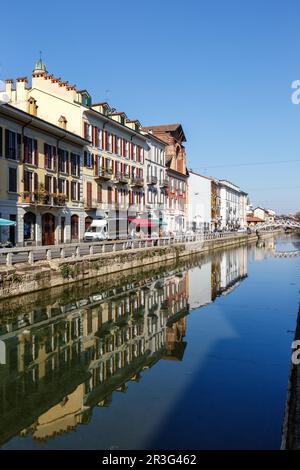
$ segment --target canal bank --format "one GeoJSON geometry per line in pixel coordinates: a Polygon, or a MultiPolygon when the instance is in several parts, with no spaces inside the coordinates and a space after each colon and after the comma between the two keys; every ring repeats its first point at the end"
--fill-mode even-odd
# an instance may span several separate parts
{"type": "MultiPolygon", "coordinates": [[[[291,362],[286,403],[285,410],[285,414],[283,427],[281,450],[300,450],[300,366],[291,362]]],[[[296,328],[295,333],[294,341],[300,341],[300,308],[299,308],[296,328]]],[[[294,352],[300,348],[298,347],[293,350],[294,352]]],[[[292,349],[291,350],[292,355],[292,349]]]]}
{"type": "MultiPolygon", "coordinates": [[[[171,243],[166,246],[153,246],[153,240],[150,247],[136,248],[126,249],[124,242],[122,245],[123,251],[116,251],[116,246],[122,246],[116,243],[110,253],[94,253],[94,246],[90,247],[88,255],[81,255],[79,249],[75,247],[73,256],[65,259],[64,254],[56,259],[52,259],[51,250],[47,250],[46,259],[41,261],[20,263],[14,265],[2,266],[0,272],[0,298],[7,298],[27,293],[59,286],[117,273],[144,266],[156,265],[200,253],[206,253],[229,247],[237,247],[249,243],[262,242],[264,238],[273,237],[274,233],[265,233],[258,238],[255,234],[248,235],[238,234],[222,237],[214,237],[204,240],[190,241],[171,243]]],[[[29,259],[33,257],[33,251],[29,249],[29,259]]],[[[11,251],[7,249],[7,256],[10,260],[11,251]]]]}

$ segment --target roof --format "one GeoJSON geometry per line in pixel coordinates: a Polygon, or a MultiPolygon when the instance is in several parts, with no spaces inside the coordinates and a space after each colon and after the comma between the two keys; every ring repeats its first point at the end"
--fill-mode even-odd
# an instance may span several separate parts
{"type": "Polygon", "coordinates": [[[67,140],[78,145],[83,146],[90,142],[85,139],[76,134],[75,134],[56,125],[42,119],[36,116],[34,116],[9,104],[5,104],[0,107],[0,114],[11,118],[28,125],[33,128],[37,128],[41,131],[52,134],[58,137],[62,140],[66,139],[67,140]]]}
{"type": "Polygon", "coordinates": [[[185,133],[184,135],[183,129],[180,123],[177,123],[173,124],[169,124],[150,126],[146,126],[141,129],[144,131],[150,133],[153,131],[159,133],[175,132],[175,131],[179,130],[182,134],[182,141],[185,142],[186,140],[185,133]]]}

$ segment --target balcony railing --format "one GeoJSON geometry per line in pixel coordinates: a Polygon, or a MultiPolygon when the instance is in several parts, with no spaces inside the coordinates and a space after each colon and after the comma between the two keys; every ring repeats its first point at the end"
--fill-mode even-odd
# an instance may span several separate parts
{"type": "Polygon", "coordinates": [[[56,206],[61,207],[66,206],[67,196],[63,194],[51,194],[47,192],[26,192],[20,193],[21,203],[39,206],[56,206]]]}
{"type": "Polygon", "coordinates": [[[95,177],[96,179],[109,180],[112,178],[112,169],[102,168],[101,168],[95,173],[95,177]]]}
{"type": "Polygon", "coordinates": [[[143,187],[144,185],[144,178],[140,177],[132,177],[131,180],[131,185],[134,186],[139,187],[143,187]]]}
{"type": "Polygon", "coordinates": [[[149,176],[147,180],[147,183],[150,185],[156,185],[158,180],[157,176],[149,176]]]}
{"type": "Polygon", "coordinates": [[[117,183],[126,184],[129,182],[129,174],[127,173],[123,173],[119,172],[115,174],[116,181],[117,183]]]}

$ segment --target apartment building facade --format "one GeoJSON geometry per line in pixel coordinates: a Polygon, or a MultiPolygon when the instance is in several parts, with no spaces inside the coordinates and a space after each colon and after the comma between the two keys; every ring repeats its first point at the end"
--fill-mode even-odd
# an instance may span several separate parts
{"type": "Polygon", "coordinates": [[[24,77],[18,78],[15,87],[12,79],[6,81],[6,90],[0,94],[0,100],[9,101],[10,105],[38,117],[59,127],[64,131],[75,134],[86,141],[81,162],[81,173],[82,181],[80,197],[80,202],[84,210],[84,216],[79,225],[79,239],[82,239],[85,230],[94,218],[104,214],[109,214],[113,217],[112,211],[127,210],[133,217],[145,210],[145,194],[147,186],[144,173],[145,163],[145,152],[148,151],[147,138],[140,130],[140,122],[128,119],[125,113],[118,112],[106,103],[100,103],[92,104],[92,98],[87,90],[78,90],[75,86],[48,73],[45,64],[40,59],[36,64],[32,74],[32,85],[28,86],[28,79],[24,77]]]}
{"type": "Polygon", "coordinates": [[[33,115],[7,104],[1,104],[0,109],[0,216],[17,222],[16,227],[1,228],[1,243],[9,242],[14,245],[49,245],[79,240],[80,226],[83,221],[84,210],[81,202],[82,180],[81,170],[84,146],[87,142],[78,136],[62,129],[33,115]]]}
{"type": "Polygon", "coordinates": [[[149,219],[158,223],[160,233],[165,232],[166,228],[165,214],[167,206],[168,190],[169,183],[166,175],[165,156],[166,143],[151,133],[144,133],[147,138],[148,150],[145,154],[145,167],[146,179],[145,200],[147,215],[149,219]]]}
{"type": "Polygon", "coordinates": [[[168,179],[168,190],[167,205],[165,214],[166,226],[168,232],[176,234],[182,233],[186,231],[187,217],[188,189],[188,173],[186,165],[186,154],[184,144],[186,141],[185,135],[181,124],[172,124],[168,125],[148,126],[142,128],[144,131],[152,134],[161,140],[166,143],[166,175],[168,179]]]}
{"type": "Polygon", "coordinates": [[[211,204],[211,190],[212,183],[211,179],[189,169],[188,196],[188,229],[194,232],[207,232],[211,230],[212,211],[211,204]]]}
{"type": "Polygon", "coordinates": [[[219,180],[218,183],[220,190],[220,228],[227,230],[235,230],[241,228],[245,228],[247,225],[246,216],[247,198],[247,194],[234,184],[228,181],[224,180],[219,180]]]}

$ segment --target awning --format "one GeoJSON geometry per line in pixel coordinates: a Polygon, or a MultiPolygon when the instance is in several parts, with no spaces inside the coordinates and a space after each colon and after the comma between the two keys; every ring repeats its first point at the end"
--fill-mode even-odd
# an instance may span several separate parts
{"type": "Polygon", "coordinates": [[[142,228],[146,227],[149,228],[157,227],[158,225],[158,223],[150,219],[135,218],[131,219],[129,217],[129,222],[134,224],[142,228]]]}
{"type": "Polygon", "coordinates": [[[0,226],[14,226],[17,224],[15,223],[17,222],[13,221],[6,219],[0,218],[0,226]]]}

